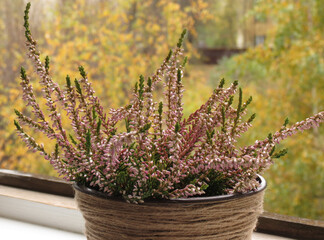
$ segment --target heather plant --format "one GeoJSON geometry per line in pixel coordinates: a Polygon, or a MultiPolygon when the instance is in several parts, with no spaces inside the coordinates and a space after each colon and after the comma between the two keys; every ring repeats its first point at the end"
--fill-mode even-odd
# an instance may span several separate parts
{"type": "Polygon", "coordinates": [[[324,111],[288,127],[288,118],[280,130],[261,141],[257,141],[252,145],[240,147],[236,144],[238,138],[249,129],[256,115],[245,117],[248,105],[252,102],[252,96],[243,102],[242,90],[236,81],[226,88],[224,78],[219,84],[205,104],[187,118],[182,117],[183,108],[182,99],[184,90],[182,80],[187,58],[183,56],[183,42],[186,32],[184,30],[175,48],[171,50],[161,65],[153,75],[148,77],[140,76],[134,88],[132,99],[128,105],[105,113],[88,79],[85,69],[79,66],[80,77],[73,80],[66,75],[66,84],[63,89],[51,79],[50,72],[50,61],[47,56],[43,64],[37,45],[30,32],[28,20],[30,5],[28,3],[25,12],[25,31],[28,55],[34,64],[36,72],[39,76],[48,114],[43,112],[35,97],[30,79],[24,68],[21,68],[21,83],[24,101],[31,107],[35,118],[27,117],[16,109],[17,119],[15,123],[18,134],[31,150],[40,152],[66,180],[77,182],[106,193],[110,196],[119,196],[132,203],[143,203],[145,199],[178,198],[200,195],[218,195],[237,192],[242,193],[255,190],[259,185],[256,174],[262,174],[272,163],[274,159],[285,155],[287,150],[276,151],[274,146],[287,137],[320,124],[324,119],[324,111]],[[21,127],[26,125],[43,133],[50,139],[56,141],[55,149],[50,153],[21,127]],[[73,132],[69,133],[62,127],[62,117],[59,111],[59,105],[63,108],[71,122],[73,132]],[[164,86],[164,102],[154,102],[153,93],[158,83],[164,86]]]}

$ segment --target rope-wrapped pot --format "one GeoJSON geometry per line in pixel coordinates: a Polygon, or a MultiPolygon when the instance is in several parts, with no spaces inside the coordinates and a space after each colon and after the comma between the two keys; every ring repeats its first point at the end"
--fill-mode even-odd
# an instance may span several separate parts
{"type": "Polygon", "coordinates": [[[152,239],[179,240],[190,239],[245,240],[250,239],[257,222],[259,216],[263,210],[263,198],[266,185],[265,179],[260,176],[257,178],[261,183],[259,188],[255,191],[244,194],[238,194],[209,197],[198,197],[183,199],[156,201],[147,201],[143,204],[131,204],[119,199],[108,197],[103,193],[94,190],[81,185],[75,184],[75,197],[79,207],[86,221],[86,235],[88,240],[129,239],[152,239]]]}

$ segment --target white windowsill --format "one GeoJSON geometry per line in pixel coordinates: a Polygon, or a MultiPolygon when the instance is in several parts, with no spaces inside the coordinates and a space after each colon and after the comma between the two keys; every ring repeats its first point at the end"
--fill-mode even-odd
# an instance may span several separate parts
{"type": "Polygon", "coordinates": [[[56,229],[42,226],[10,219],[0,217],[0,227],[1,231],[0,233],[1,239],[12,240],[18,240],[22,239],[27,240],[45,240],[43,239],[50,240],[86,240],[86,237],[81,234],[74,233],[56,229]]]}
{"type": "Polygon", "coordinates": [[[0,185],[0,217],[11,219],[43,226],[77,233],[82,233],[84,228],[84,221],[82,215],[77,209],[74,199],[66,197],[37,192],[0,185]]]}
{"type": "MultiPolygon", "coordinates": [[[[15,188],[0,185],[0,233],[1,239],[7,239],[14,240],[18,239],[31,240],[45,239],[50,240],[64,239],[71,240],[83,240],[87,239],[81,234],[84,232],[84,221],[82,215],[77,209],[76,205],[73,199],[65,197],[15,188]]],[[[252,240],[288,240],[288,238],[279,237],[260,233],[254,233],[252,240]]]]}

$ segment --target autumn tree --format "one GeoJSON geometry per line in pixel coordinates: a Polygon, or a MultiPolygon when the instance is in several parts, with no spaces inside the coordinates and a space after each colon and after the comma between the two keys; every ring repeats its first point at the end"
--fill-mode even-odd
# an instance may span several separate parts
{"type": "MultiPolygon", "coordinates": [[[[22,18],[25,6],[25,2],[22,0],[13,1],[9,0],[1,0],[2,7],[0,9],[0,30],[2,34],[0,34],[0,110],[0,132],[1,136],[0,141],[0,167],[7,168],[25,170],[29,170],[33,172],[48,173],[50,168],[41,158],[37,161],[34,161],[35,157],[28,152],[22,144],[18,143],[18,139],[14,131],[14,126],[12,125],[14,118],[13,104],[21,106],[25,104],[20,100],[19,77],[19,70],[21,65],[32,66],[26,62],[25,52],[23,52],[25,39],[22,18]]],[[[46,18],[43,6],[39,0],[33,0],[34,8],[32,12],[33,16],[30,20],[31,24],[34,25],[33,30],[38,37],[42,31],[42,27],[39,23],[41,19],[43,22],[46,18]]],[[[21,109],[25,114],[30,115],[26,107],[21,109]]]]}
{"type": "MultiPolygon", "coordinates": [[[[38,40],[39,48],[42,52],[41,58],[43,62],[47,54],[50,58],[50,67],[49,71],[54,80],[63,85],[68,74],[72,79],[79,78],[78,66],[83,65],[99,97],[106,108],[127,105],[131,90],[140,75],[150,76],[155,68],[160,64],[167,54],[171,46],[175,44],[182,30],[187,28],[191,37],[196,36],[195,22],[210,17],[207,4],[204,0],[194,1],[141,0],[105,1],[95,0],[87,1],[83,0],[71,1],[56,0],[45,5],[39,12],[30,14],[32,19],[35,15],[40,17],[36,23],[31,21],[31,32],[38,32],[34,36],[38,40]]],[[[24,149],[24,145],[17,143],[15,138],[8,141],[8,137],[4,137],[0,153],[3,157],[0,166],[19,170],[52,174],[50,164],[45,164],[42,160],[24,149]]],[[[208,96],[211,90],[202,79],[197,80],[201,73],[195,72],[183,78],[187,90],[184,97],[184,103],[191,106],[186,111],[191,112],[200,105],[203,100],[200,96],[208,96]]],[[[19,91],[19,84],[16,80],[13,85],[6,90],[14,100],[5,99],[1,108],[5,122],[0,130],[2,132],[13,134],[12,120],[14,116],[13,101],[15,106],[24,104],[15,99],[19,91]]],[[[186,56],[197,54],[194,47],[190,41],[185,41],[186,56]]],[[[23,61],[14,63],[15,68],[10,79],[19,75],[19,68],[23,61]]],[[[25,59],[23,49],[21,46],[15,50],[19,55],[21,59],[25,59]]],[[[20,24],[23,24],[23,11],[18,11],[23,5],[16,8],[17,13],[20,17],[20,24]]],[[[69,125],[68,119],[64,119],[63,125],[69,125]]],[[[40,141],[46,141],[44,137],[39,136],[40,141]]],[[[1,48],[0,50],[7,53],[7,49],[1,48]]],[[[41,94],[40,87],[35,92],[41,94]]],[[[37,82],[37,77],[32,79],[37,82]]],[[[39,2],[34,0],[32,4],[39,2]]],[[[3,23],[0,27],[6,26],[3,23]]],[[[20,33],[23,38],[23,32],[20,33]]]]}
{"type": "MultiPolygon", "coordinates": [[[[246,136],[246,141],[267,135],[271,128],[280,126],[286,117],[290,118],[293,123],[324,109],[324,20],[321,10],[324,9],[324,2],[320,0],[286,0],[282,1],[262,0],[256,2],[251,17],[263,15],[269,22],[269,28],[265,44],[249,49],[246,53],[223,62],[220,68],[224,70],[226,77],[242,79],[248,92],[254,97],[254,111],[259,115],[255,123],[254,134],[246,136]]],[[[275,163],[266,177],[269,183],[266,199],[266,210],[303,217],[323,219],[324,213],[324,193],[323,189],[324,179],[324,150],[323,145],[324,137],[322,128],[300,135],[284,143],[284,147],[288,147],[289,151],[288,156],[275,163]]]]}

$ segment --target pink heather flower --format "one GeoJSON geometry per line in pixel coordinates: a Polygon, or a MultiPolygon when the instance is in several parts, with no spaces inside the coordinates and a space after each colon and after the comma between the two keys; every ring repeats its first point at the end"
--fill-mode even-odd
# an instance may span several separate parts
{"type": "MultiPolygon", "coordinates": [[[[111,196],[122,196],[127,202],[142,203],[147,198],[181,198],[215,193],[209,191],[208,186],[219,187],[219,194],[254,191],[259,185],[255,177],[271,165],[273,157],[280,157],[285,152],[273,153],[274,146],[287,137],[319,125],[324,121],[324,111],[288,127],[285,125],[278,131],[261,141],[257,140],[250,146],[240,147],[236,146],[237,139],[252,126],[253,115],[245,121],[246,109],[252,98],[243,103],[241,89],[239,89],[238,105],[233,107],[233,99],[237,91],[237,81],[225,89],[223,80],[204,104],[186,119],[183,118],[183,89],[182,80],[185,62],[181,61],[183,53],[182,44],[185,31],[181,36],[176,48],[169,52],[162,64],[152,76],[148,77],[141,76],[133,92],[133,97],[128,105],[105,112],[90,83],[83,67],[79,67],[81,78],[73,83],[67,75],[64,91],[50,77],[48,57],[42,64],[37,47],[26,22],[26,46],[39,78],[49,114],[45,116],[35,98],[30,80],[23,67],[21,73],[22,96],[27,106],[31,106],[35,119],[25,116],[16,109],[18,121],[15,121],[17,132],[30,150],[40,152],[66,180],[82,182],[111,196]],[[20,124],[28,126],[46,134],[47,137],[57,142],[55,149],[49,155],[42,144],[38,144],[34,138],[26,133],[20,124]],[[153,91],[158,83],[163,81],[165,97],[164,103],[153,102],[153,91]],[[61,115],[58,111],[57,104],[62,106],[71,122],[72,133],[63,128],[61,115]],[[117,125],[123,125],[124,131],[116,128],[117,125]]],[[[25,20],[28,21],[28,13],[30,5],[27,5],[25,20]]]]}

